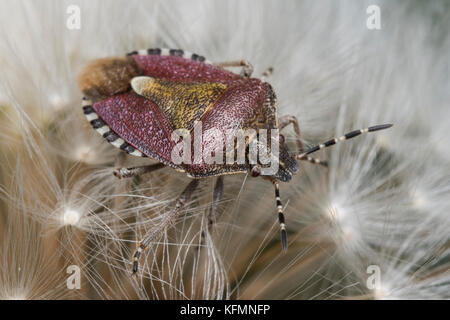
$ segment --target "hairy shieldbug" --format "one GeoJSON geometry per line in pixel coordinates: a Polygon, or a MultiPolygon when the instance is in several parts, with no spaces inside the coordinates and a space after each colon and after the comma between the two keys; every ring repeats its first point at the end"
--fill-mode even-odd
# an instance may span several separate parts
{"type": "MultiPolygon", "coordinates": [[[[264,73],[262,79],[250,78],[254,67],[245,60],[221,63],[212,63],[199,55],[173,49],[150,49],[131,52],[124,57],[99,59],[84,68],[78,78],[79,85],[85,96],[82,102],[84,113],[94,129],[116,147],[134,156],[149,157],[161,162],[153,165],[115,169],[114,174],[119,178],[135,176],[169,166],[194,178],[179,196],[174,209],[166,217],[167,224],[173,220],[198,186],[200,178],[217,176],[212,202],[208,216],[210,227],[223,191],[223,175],[248,172],[254,177],[261,176],[274,184],[283,251],[287,249],[287,233],[279,190],[279,182],[289,182],[298,169],[297,159],[327,166],[327,162],[312,158],[308,154],[361,134],[389,128],[391,124],[377,125],[365,129],[353,131],[305,150],[301,141],[297,118],[292,116],[277,117],[276,96],[270,84],[263,79],[270,74],[271,68],[264,73]],[[261,164],[248,162],[248,139],[245,143],[245,163],[204,163],[176,164],[170,157],[175,144],[171,137],[175,129],[185,128],[191,133],[200,119],[202,124],[201,134],[205,134],[208,129],[228,130],[251,129],[281,130],[292,123],[295,132],[297,151],[293,153],[288,149],[283,136],[279,135],[278,170],[270,175],[261,175],[261,164]],[[242,67],[240,75],[229,71],[225,67],[242,67]]],[[[138,243],[133,262],[133,273],[137,272],[139,259],[142,252],[166,225],[162,225],[149,233],[138,243]]],[[[202,143],[203,149],[209,142],[207,136],[202,143]]]]}

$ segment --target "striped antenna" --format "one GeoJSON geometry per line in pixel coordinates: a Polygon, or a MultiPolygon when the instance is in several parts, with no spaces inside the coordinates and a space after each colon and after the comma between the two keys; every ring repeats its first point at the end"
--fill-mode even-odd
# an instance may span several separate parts
{"type": "Polygon", "coordinates": [[[389,128],[393,126],[393,124],[384,124],[382,125],[377,125],[369,127],[364,129],[356,130],[350,132],[338,138],[334,138],[327,141],[321,144],[317,145],[298,155],[296,155],[296,159],[302,159],[304,158],[308,155],[322,149],[336,144],[339,142],[347,140],[355,137],[360,135],[360,134],[377,131],[382,130],[389,128]]]}
{"type": "Polygon", "coordinates": [[[316,159],[318,158],[313,158],[309,156],[307,156],[300,159],[301,160],[307,161],[314,164],[318,164],[324,167],[328,167],[328,162],[324,160],[316,159]]]}
{"type": "Polygon", "coordinates": [[[287,248],[287,235],[285,221],[282,204],[281,202],[279,188],[279,183],[275,181],[273,181],[275,188],[275,193],[277,206],[279,221],[281,231],[281,235],[282,245],[283,252],[286,252],[287,248]]]}

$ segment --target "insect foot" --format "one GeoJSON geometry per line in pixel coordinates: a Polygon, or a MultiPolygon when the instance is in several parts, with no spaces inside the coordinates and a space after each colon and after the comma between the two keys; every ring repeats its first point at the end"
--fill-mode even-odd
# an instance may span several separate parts
{"type": "Polygon", "coordinates": [[[160,169],[164,167],[164,164],[160,163],[157,163],[157,164],[142,166],[127,168],[118,168],[113,171],[113,173],[116,177],[120,179],[123,178],[129,178],[147,173],[160,169]]]}
{"type": "Polygon", "coordinates": [[[115,176],[119,179],[132,177],[133,175],[133,171],[127,168],[118,168],[113,171],[114,176],[115,176]]]}

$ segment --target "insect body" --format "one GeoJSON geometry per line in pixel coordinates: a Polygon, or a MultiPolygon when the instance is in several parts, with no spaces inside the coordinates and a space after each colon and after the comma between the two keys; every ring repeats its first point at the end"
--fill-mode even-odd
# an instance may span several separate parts
{"type": "MultiPolygon", "coordinates": [[[[387,128],[392,125],[381,125],[351,132],[337,139],[333,139],[307,150],[303,148],[297,119],[292,116],[277,117],[276,96],[270,84],[260,79],[251,78],[253,67],[245,60],[221,63],[211,63],[201,56],[180,50],[168,49],[149,49],[131,52],[126,57],[101,59],[93,62],[82,71],[78,79],[80,88],[86,96],[83,100],[83,110],[94,129],[115,146],[134,156],[149,157],[158,160],[160,164],[130,168],[119,168],[113,173],[120,178],[134,176],[169,166],[194,178],[180,195],[173,210],[165,217],[167,224],[174,220],[197,186],[200,178],[217,176],[213,199],[208,216],[210,227],[223,191],[223,175],[249,172],[253,177],[260,176],[274,184],[283,251],[287,249],[287,233],[279,190],[279,182],[288,182],[298,170],[297,160],[304,160],[326,166],[326,162],[311,158],[309,154],[360,134],[387,128]],[[293,125],[296,135],[297,151],[291,152],[285,143],[283,135],[277,136],[279,148],[276,171],[269,175],[261,175],[263,164],[249,161],[249,145],[258,135],[245,139],[245,161],[235,161],[220,163],[210,163],[204,160],[181,163],[174,161],[172,152],[176,145],[172,138],[174,131],[184,128],[191,135],[198,129],[202,135],[201,146],[203,150],[225,150],[224,141],[209,136],[212,128],[225,136],[244,129],[275,131],[284,129],[289,124],[293,125]],[[237,74],[225,69],[227,67],[241,67],[241,73],[237,74]]],[[[164,229],[165,223],[146,235],[138,245],[134,256],[133,273],[137,272],[139,257],[152,240],[164,229]]]]}

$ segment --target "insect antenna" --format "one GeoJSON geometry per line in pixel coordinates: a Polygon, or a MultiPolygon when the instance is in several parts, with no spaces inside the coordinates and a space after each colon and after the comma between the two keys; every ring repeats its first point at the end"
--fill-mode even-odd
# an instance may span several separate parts
{"type": "Polygon", "coordinates": [[[306,156],[319,150],[336,144],[339,142],[347,140],[355,137],[360,135],[360,134],[377,131],[382,130],[389,128],[393,126],[393,124],[384,124],[380,125],[377,125],[362,129],[352,131],[338,138],[334,138],[329,140],[325,142],[310,148],[304,152],[300,154],[295,156],[297,160],[305,158],[306,156]]]}
{"type": "Polygon", "coordinates": [[[287,236],[285,220],[283,209],[281,201],[279,187],[279,183],[275,181],[273,181],[273,182],[275,189],[276,202],[277,206],[279,222],[281,231],[282,248],[283,252],[286,252],[287,248],[287,236]]]}
{"type": "Polygon", "coordinates": [[[313,164],[317,164],[322,166],[324,167],[328,167],[328,162],[324,160],[319,160],[321,159],[314,158],[307,156],[302,158],[299,160],[304,160],[309,162],[313,164]]]}

